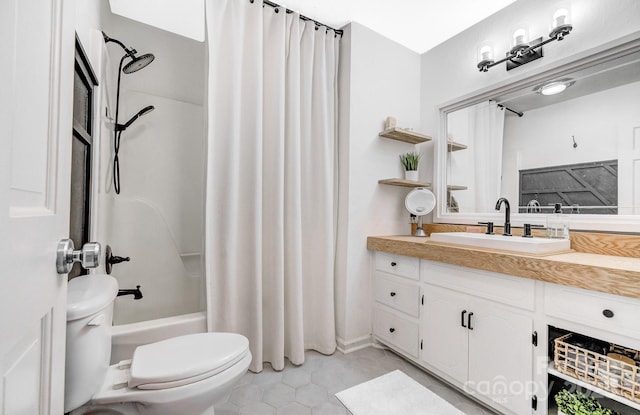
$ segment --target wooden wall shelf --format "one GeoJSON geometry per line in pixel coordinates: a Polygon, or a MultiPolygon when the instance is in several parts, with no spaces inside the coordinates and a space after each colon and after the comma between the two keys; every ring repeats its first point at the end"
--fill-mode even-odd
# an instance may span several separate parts
{"type": "Polygon", "coordinates": [[[453,185],[447,185],[447,189],[448,191],[463,190],[467,190],[468,188],[467,186],[453,185]]]}
{"type": "Polygon", "coordinates": [[[406,142],[412,144],[417,144],[432,140],[432,137],[413,131],[395,127],[380,132],[379,136],[396,140],[406,142]]]}
{"type": "Polygon", "coordinates": [[[401,179],[393,178],[391,179],[387,179],[379,180],[378,183],[387,185],[407,187],[415,188],[420,187],[431,187],[431,183],[423,182],[418,182],[401,179]]]}
{"type": "Polygon", "coordinates": [[[447,147],[449,152],[457,151],[467,149],[468,147],[467,145],[451,141],[448,141],[448,147],[447,147]]]}

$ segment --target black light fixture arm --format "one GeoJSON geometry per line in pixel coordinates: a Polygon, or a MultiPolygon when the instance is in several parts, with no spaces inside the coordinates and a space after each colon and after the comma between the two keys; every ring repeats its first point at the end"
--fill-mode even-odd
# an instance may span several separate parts
{"type": "Polygon", "coordinates": [[[528,45],[524,44],[519,47],[517,46],[510,50],[503,59],[497,61],[489,60],[489,59],[480,61],[477,65],[480,72],[487,72],[489,68],[496,66],[507,61],[512,61],[515,59],[523,58],[534,53],[538,49],[547,44],[553,41],[560,41],[572,31],[572,25],[566,24],[556,28],[550,33],[549,38],[532,45],[528,45]]]}

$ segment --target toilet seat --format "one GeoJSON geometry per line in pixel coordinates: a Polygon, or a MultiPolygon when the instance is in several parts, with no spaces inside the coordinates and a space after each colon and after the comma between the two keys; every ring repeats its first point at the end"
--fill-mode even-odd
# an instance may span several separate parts
{"type": "Polygon", "coordinates": [[[128,387],[146,390],[154,390],[172,388],[196,382],[222,372],[242,359],[248,351],[248,341],[244,336],[234,333],[200,333],[181,336],[138,347],[134,353],[129,371],[128,387]]]}
{"type": "MultiPolygon", "coordinates": [[[[188,405],[191,399],[200,399],[205,396],[209,399],[213,399],[219,391],[225,390],[224,385],[232,384],[247,371],[252,358],[248,340],[240,335],[232,333],[202,333],[195,335],[188,335],[179,337],[202,337],[198,340],[187,340],[201,346],[217,342],[219,346],[235,342],[239,347],[235,350],[236,358],[231,358],[216,369],[215,364],[209,363],[209,370],[204,369],[194,370],[190,373],[202,373],[176,380],[178,376],[174,373],[164,379],[175,379],[174,381],[159,382],[152,377],[146,376],[150,383],[142,385],[153,385],[158,389],[144,389],[140,387],[129,387],[128,382],[131,370],[126,365],[116,364],[110,366],[100,388],[85,405],[106,405],[129,402],[146,405],[159,405],[183,403],[188,405]],[[244,338],[243,342],[236,337],[244,338]],[[121,382],[123,376],[125,381],[121,382]]],[[[147,360],[137,358],[144,355],[144,348],[142,355],[135,353],[137,360],[144,362],[147,360]]],[[[194,346],[191,351],[197,350],[198,346],[194,346]]],[[[211,362],[209,355],[204,359],[211,362]]],[[[214,355],[214,350],[208,353],[214,355]]],[[[189,353],[182,351],[183,355],[189,353]]]]}

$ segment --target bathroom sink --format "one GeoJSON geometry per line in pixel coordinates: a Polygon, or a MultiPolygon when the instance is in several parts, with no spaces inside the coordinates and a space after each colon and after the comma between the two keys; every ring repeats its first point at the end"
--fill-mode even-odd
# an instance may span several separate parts
{"type": "Polygon", "coordinates": [[[439,242],[479,247],[484,248],[504,250],[532,254],[546,254],[556,252],[566,251],[570,249],[570,240],[566,239],[526,238],[519,236],[489,235],[481,233],[453,232],[446,232],[442,233],[431,233],[431,240],[435,242],[439,242]]]}

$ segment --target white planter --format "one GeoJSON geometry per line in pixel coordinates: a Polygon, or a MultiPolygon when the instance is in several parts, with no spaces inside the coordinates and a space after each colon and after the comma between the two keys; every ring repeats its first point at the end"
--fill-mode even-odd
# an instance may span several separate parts
{"type": "Polygon", "coordinates": [[[557,414],[560,415],[566,415],[566,413],[565,413],[559,409],[558,408],[557,414]]]}
{"type": "Polygon", "coordinates": [[[418,182],[418,171],[416,170],[412,170],[410,171],[405,171],[405,180],[414,181],[418,182]]]}

